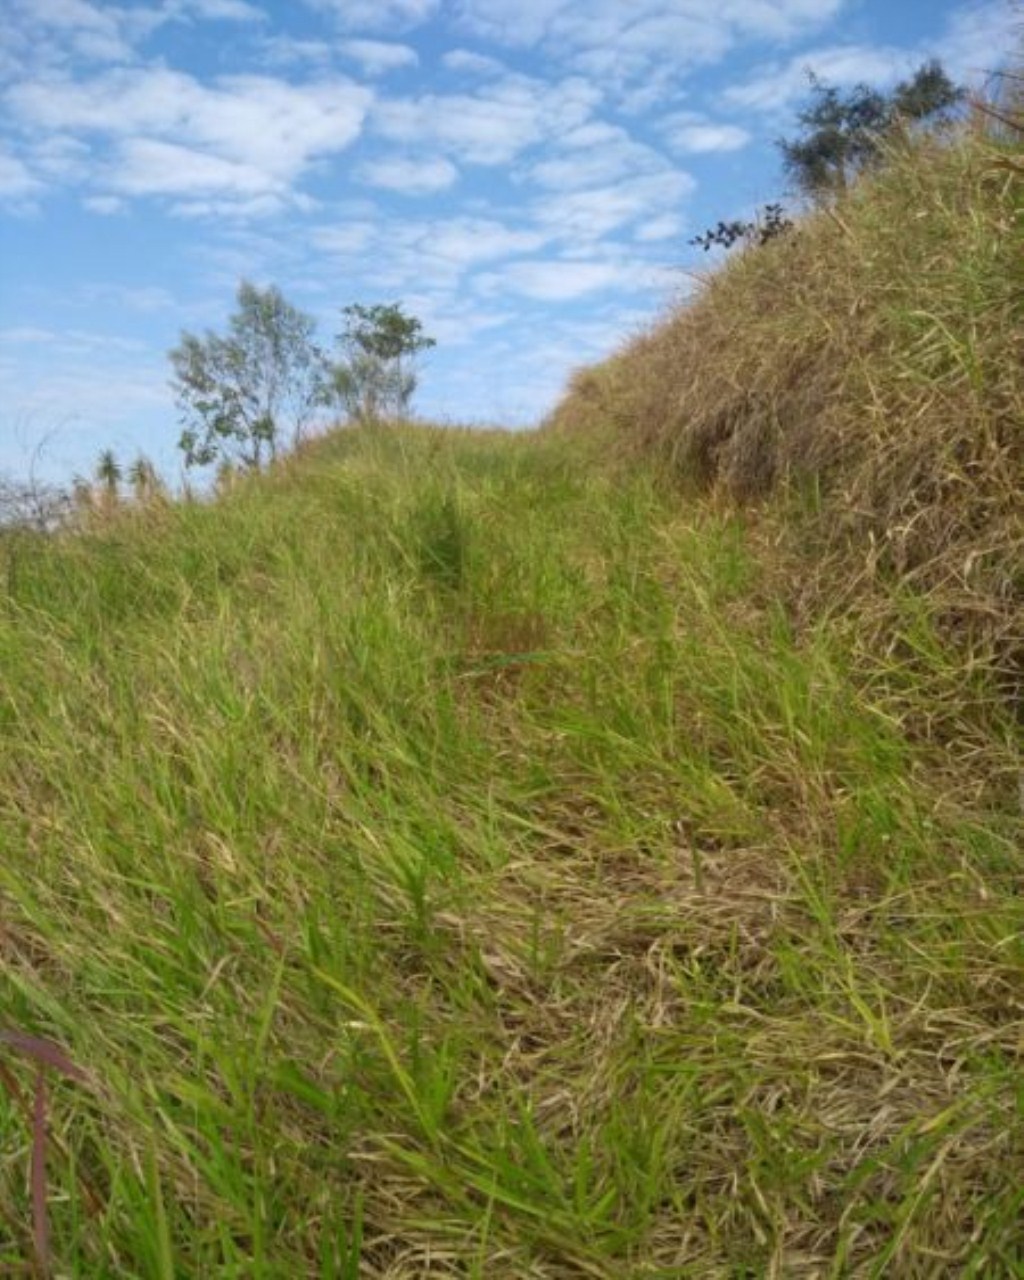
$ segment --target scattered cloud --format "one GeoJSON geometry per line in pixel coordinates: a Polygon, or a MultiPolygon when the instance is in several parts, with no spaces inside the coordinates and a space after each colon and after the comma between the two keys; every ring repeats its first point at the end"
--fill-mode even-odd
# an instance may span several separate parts
{"type": "Polygon", "coordinates": [[[311,237],[312,242],[317,249],[329,254],[343,257],[352,254],[362,254],[376,239],[377,224],[367,221],[353,221],[334,226],[321,226],[313,231],[311,237]]]}
{"type": "Polygon", "coordinates": [[[505,64],[490,56],[463,49],[455,49],[444,54],[441,60],[443,65],[451,71],[475,76],[488,77],[508,74],[508,69],[505,64]]]}
{"type": "Polygon", "coordinates": [[[527,148],[559,135],[585,122],[601,98],[598,90],[578,76],[552,84],[510,76],[471,95],[424,95],[418,98],[396,99],[378,102],[371,117],[371,127],[383,138],[409,146],[429,146],[453,155],[467,163],[481,165],[508,164],[527,148]]]}
{"type": "Polygon", "coordinates": [[[808,94],[810,72],[835,85],[844,87],[863,82],[886,84],[908,71],[915,60],[913,55],[904,50],[859,45],[828,46],[802,53],[781,64],[771,64],[760,69],[748,82],[730,87],[723,95],[724,102],[730,107],[761,112],[781,112],[808,94]]]}
{"type": "Polygon", "coordinates": [[[0,151],[0,199],[11,200],[18,200],[34,195],[42,190],[43,184],[36,178],[22,161],[15,156],[0,151]]]}
{"type": "Polygon", "coordinates": [[[178,0],[178,3],[172,6],[172,11],[188,14],[202,20],[236,22],[261,22],[266,20],[267,15],[262,9],[246,0],[178,0]]]}
{"type": "Polygon", "coordinates": [[[228,191],[217,197],[187,198],[178,200],[168,205],[168,213],[175,218],[198,220],[202,219],[222,223],[227,220],[245,222],[282,215],[289,211],[310,211],[316,208],[316,202],[304,196],[293,193],[289,195],[267,192],[246,197],[228,191]]]}
{"type": "Polygon", "coordinates": [[[277,196],[281,200],[315,160],[344,150],[358,136],[372,95],[368,89],[340,77],[299,84],[264,76],[232,76],[206,84],[187,74],[159,67],[120,69],[81,82],[57,75],[16,85],[7,96],[14,117],[26,132],[54,131],[72,139],[84,134],[112,144],[95,176],[106,189],[98,194],[161,195],[277,196]]]}
{"type": "Polygon", "coordinates": [[[441,0],[305,0],[310,7],[328,14],[344,29],[372,32],[409,29],[421,24],[435,15],[440,8],[441,0]]]}
{"type": "Polygon", "coordinates": [[[849,87],[862,82],[884,87],[911,73],[923,60],[936,55],[955,78],[978,80],[1003,62],[1006,49],[1013,47],[1016,20],[1011,5],[1002,0],[990,0],[954,11],[941,34],[911,47],[849,43],[813,48],[782,62],[764,65],[746,82],[730,87],[723,96],[727,106],[748,111],[782,113],[808,94],[808,71],[839,87],[849,87]]]}
{"type": "Polygon", "coordinates": [[[268,193],[268,175],[256,166],[224,158],[175,144],[146,138],[132,138],[121,144],[109,182],[114,189],[126,195],[236,195],[247,197],[268,193]]]}
{"type": "Polygon", "coordinates": [[[340,53],[358,63],[367,75],[376,76],[404,68],[417,66],[419,59],[417,52],[410,46],[398,43],[361,39],[343,41],[338,47],[340,53]]]}
{"type": "Polygon", "coordinates": [[[718,61],[741,40],[786,40],[811,33],[838,12],[845,0],[722,0],[711,7],[702,0],[634,0],[628,5],[619,0],[592,0],[584,6],[571,0],[461,0],[457,10],[462,28],[473,35],[509,47],[538,47],[551,57],[621,89],[656,74],[659,80],[677,76],[684,69],[718,61]]]}
{"type": "Polygon", "coordinates": [[[127,351],[105,342],[88,342],[60,337],[40,347],[34,359],[20,360],[13,366],[0,361],[0,441],[4,449],[4,466],[65,481],[75,472],[89,472],[101,448],[113,447],[122,455],[145,450],[166,470],[174,465],[169,449],[153,449],[153,441],[168,441],[169,432],[159,430],[159,424],[175,420],[163,359],[148,359],[138,350],[127,351]]]}
{"type": "Polygon", "coordinates": [[[953,76],[976,84],[1006,62],[1014,50],[1019,49],[1022,26],[1020,7],[1005,0],[986,0],[986,2],[963,6],[954,11],[943,33],[935,39],[922,42],[921,56],[938,56],[953,76]]]}
{"type": "Polygon", "coordinates": [[[552,238],[550,232],[527,226],[511,226],[495,219],[467,217],[433,221],[409,228],[409,245],[427,258],[449,264],[459,269],[475,267],[483,263],[519,254],[534,252],[552,238]]]}
{"type": "Polygon", "coordinates": [[[683,207],[696,185],[692,176],[682,170],[667,170],[659,173],[639,177],[630,182],[580,191],[565,192],[534,202],[533,213],[539,226],[555,229],[558,236],[586,245],[637,223],[647,224],[652,217],[659,217],[683,207]]]}
{"type": "Polygon", "coordinates": [[[425,330],[440,344],[449,348],[465,347],[475,343],[480,336],[494,331],[516,321],[517,315],[513,308],[497,309],[491,306],[481,306],[475,300],[445,296],[440,298],[428,294],[414,295],[409,297],[409,306],[413,313],[422,318],[425,330]]]}
{"type": "Polygon", "coordinates": [[[88,212],[101,216],[112,216],[124,213],[127,209],[127,202],[121,197],[107,195],[105,196],[89,196],[84,198],[82,202],[83,206],[88,212]]]}
{"type": "Polygon", "coordinates": [[[598,121],[594,121],[570,130],[561,137],[556,148],[530,168],[529,177],[538,185],[554,190],[574,190],[601,186],[647,173],[668,169],[670,165],[660,154],[648,145],[635,141],[623,128],[598,121]]]}
{"type": "Polygon", "coordinates": [[[363,218],[315,228],[310,237],[314,247],[336,259],[349,275],[366,273],[382,287],[453,292],[464,287],[466,277],[482,266],[538,252],[556,238],[554,229],[535,226],[512,226],[495,218],[460,216],[433,219],[363,218]]]}
{"type": "Polygon", "coordinates": [[[126,62],[134,59],[134,49],[126,33],[126,24],[119,9],[101,6],[82,0],[14,0],[17,16],[26,25],[20,28],[8,18],[5,23],[15,37],[21,34],[23,51],[34,62],[41,57],[52,58],[57,52],[56,48],[41,47],[33,34],[45,33],[47,42],[60,41],[76,58],[89,62],[126,62]]]}
{"type": "Polygon", "coordinates": [[[62,133],[34,138],[25,151],[27,161],[34,173],[49,183],[60,184],[84,181],[90,176],[94,163],[92,148],[82,140],[62,133]]]}
{"type": "Polygon", "coordinates": [[[658,120],[658,129],[671,149],[681,154],[708,154],[740,150],[752,141],[752,134],[746,129],[736,125],[712,121],[697,113],[676,111],[658,120]]]}
{"type": "Polygon", "coordinates": [[[458,180],[459,170],[445,157],[424,158],[402,157],[383,157],[364,163],[357,171],[358,180],[368,185],[393,191],[406,196],[419,196],[432,194],[452,186],[458,180]]]}
{"type": "Polygon", "coordinates": [[[618,0],[593,0],[584,7],[572,0],[462,0],[457,9],[464,28],[489,39],[508,45],[528,46],[557,39],[574,48],[593,46],[636,33],[632,38],[652,39],[651,23],[675,48],[696,30],[725,31],[749,37],[788,38],[837,14],[844,0],[724,0],[712,7],[699,0],[633,0],[627,7],[618,0]]]}
{"type": "Polygon", "coordinates": [[[290,66],[302,64],[310,64],[322,67],[333,61],[336,46],[324,40],[304,39],[278,34],[265,37],[259,42],[259,53],[262,62],[269,66],[290,66]]]}
{"type": "Polygon", "coordinates": [[[662,241],[676,239],[680,237],[684,229],[684,221],[681,216],[674,214],[661,214],[641,222],[634,228],[633,238],[640,243],[654,243],[662,241]]]}
{"type": "Polygon", "coordinates": [[[547,302],[565,302],[616,286],[635,287],[639,282],[639,273],[613,262],[547,259],[514,262],[507,264],[499,271],[480,277],[480,288],[485,293],[510,291],[530,299],[547,302]]]}

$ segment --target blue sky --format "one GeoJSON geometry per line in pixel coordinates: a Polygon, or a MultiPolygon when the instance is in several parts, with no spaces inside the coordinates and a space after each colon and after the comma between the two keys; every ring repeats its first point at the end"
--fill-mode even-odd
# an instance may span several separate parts
{"type": "Polygon", "coordinates": [[[418,409],[442,421],[532,423],[553,403],[571,368],[601,357],[682,293],[704,262],[686,239],[719,218],[741,215],[779,194],[782,182],[773,140],[791,130],[809,66],[834,83],[891,83],[931,54],[975,85],[1013,46],[1013,0],[294,0],[127,0],[5,0],[0,73],[0,473],[60,479],[87,469],[107,445],[127,458],[142,450],[175,475],[179,427],[165,357],[181,330],[222,326],[240,277],[279,285],[288,298],[317,317],[325,342],[338,330],[344,305],[401,300],[439,341],[424,367],[418,409]]]}

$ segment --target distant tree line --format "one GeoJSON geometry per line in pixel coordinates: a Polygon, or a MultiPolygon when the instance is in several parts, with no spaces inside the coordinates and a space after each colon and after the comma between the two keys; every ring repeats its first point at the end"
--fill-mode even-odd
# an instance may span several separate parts
{"type": "MultiPolygon", "coordinates": [[[[436,344],[401,304],[351,305],[343,308],[344,326],[336,336],[336,354],[333,359],[315,342],[315,321],[286,300],[275,285],[263,289],[242,280],[225,333],[184,333],[169,355],[174,375],[171,382],[184,425],[178,442],[187,468],[217,464],[219,485],[228,483],[239,471],[260,470],[283,449],[300,442],[318,410],[339,409],[354,423],[371,427],[407,416],[418,384],[416,356],[436,344]]],[[[92,523],[120,510],[126,498],[140,508],[167,500],[168,490],[151,461],[141,454],[125,467],[111,448],[100,452],[90,476],[76,475],[68,490],[33,483],[19,485],[0,477],[0,530],[57,528],[70,519],[92,523]]]]}
{"type": "Polygon", "coordinates": [[[434,343],[417,319],[406,314],[400,303],[367,306],[354,304],[343,309],[344,327],[336,337],[337,354],[333,359],[315,342],[315,320],[289,303],[275,285],[262,289],[244,280],[237,291],[237,306],[223,335],[208,331],[201,336],[185,331],[170,356],[174,374],[172,384],[184,426],[179,443],[188,468],[220,462],[258,470],[284,447],[300,442],[317,410],[337,406],[353,421],[368,426],[407,416],[418,381],[415,358],[434,343]]]}

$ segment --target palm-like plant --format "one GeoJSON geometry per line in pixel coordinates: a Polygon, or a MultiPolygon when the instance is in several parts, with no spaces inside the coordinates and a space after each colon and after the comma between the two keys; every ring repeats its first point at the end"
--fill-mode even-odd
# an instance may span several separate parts
{"type": "Polygon", "coordinates": [[[127,478],[132,487],[136,500],[142,503],[154,497],[159,490],[160,484],[155,468],[150,460],[140,454],[132,463],[129,468],[127,478]]]}
{"type": "Polygon", "coordinates": [[[122,478],[122,470],[112,450],[107,449],[100,454],[97,462],[95,474],[97,480],[112,498],[117,496],[119,484],[122,478]]]}
{"type": "Polygon", "coordinates": [[[112,450],[106,449],[99,455],[95,469],[95,479],[99,488],[99,498],[102,509],[108,512],[114,509],[119,501],[119,485],[123,475],[121,466],[112,450]]]}

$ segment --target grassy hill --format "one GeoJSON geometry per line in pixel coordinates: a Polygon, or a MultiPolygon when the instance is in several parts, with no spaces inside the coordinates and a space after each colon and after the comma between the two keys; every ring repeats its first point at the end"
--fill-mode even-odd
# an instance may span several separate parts
{"type": "MultiPolygon", "coordinates": [[[[963,665],[996,673],[1006,696],[1024,698],[1024,375],[1024,148],[1012,105],[1005,105],[995,129],[978,125],[957,135],[890,143],[888,164],[822,212],[803,218],[793,233],[733,257],[695,296],[600,367],[581,371],[550,425],[572,436],[602,430],[615,453],[653,458],[692,493],[710,493],[746,508],[770,507],[782,541],[803,560],[803,604],[813,615],[848,604],[882,606],[873,630],[900,627],[891,610],[904,589],[959,652],[963,665]]],[[[862,629],[871,610],[859,608],[862,629]]]]}
{"type": "MultiPolygon", "coordinates": [[[[1024,1267],[1024,897],[1021,894],[1020,722],[1009,676],[1021,566],[1007,546],[1020,372],[1020,296],[993,239],[985,269],[948,248],[948,227],[905,213],[915,247],[920,305],[909,306],[910,276],[890,276],[888,224],[878,210],[809,222],[792,241],[735,260],[697,306],[748,306],[707,351],[708,369],[659,345],[684,343],[689,311],[585,379],[562,411],[560,429],[532,436],[396,428],[338,432],[211,504],[152,502],[73,534],[8,538],[0,550],[0,1271],[46,1269],[60,1276],[463,1277],[1014,1276],[1024,1267]],[[697,478],[702,401],[681,398],[719,360],[722,423],[744,423],[729,394],[757,403],[772,376],[773,453],[755,492],[739,483],[745,449],[723,428],[697,478]],[[836,308],[811,324],[808,289],[767,314],[755,336],[776,335],[774,356],[745,330],[769,266],[796,280],[803,254],[835,264],[821,286],[836,308]],[[850,569],[877,538],[881,479],[928,424],[904,508],[906,561],[888,541],[860,579],[850,569]],[[849,308],[838,281],[874,281],[849,322],[872,339],[820,386],[807,362],[849,308]],[[870,443],[824,454],[816,472],[795,467],[785,424],[826,418],[842,444],[841,422],[865,421],[870,443]],[[938,305],[962,275],[976,285],[974,364],[955,366],[950,346],[935,347],[956,312],[938,305]],[[997,546],[952,584],[936,568],[961,556],[973,519],[997,546]],[[680,381],[676,398],[648,388],[648,354],[680,381]],[[912,542],[949,509],[949,542],[912,542]],[[925,489],[939,447],[952,489],[925,489]],[[707,495],[680,495],[668,457],[707,495]],[[904,370],[891,386],[873,374],[875,358],[904,370]],[[855,246],[863,272],[827,255],[855,246]],[[877,413],[853,394],[875,387],[877,413]]],[[[1020,209],[1020,180],[982,170],[956,208],[976,225],[1020,209]]]]}

